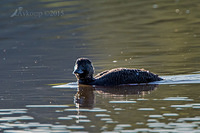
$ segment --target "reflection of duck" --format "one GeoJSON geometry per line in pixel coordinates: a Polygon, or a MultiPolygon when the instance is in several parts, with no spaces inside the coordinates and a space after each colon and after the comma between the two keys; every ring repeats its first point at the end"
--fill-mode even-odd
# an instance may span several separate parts
{"type": "Polygon", "coordinates": [[[73,73],[75,74],[79,84],[98,85],[104,85],[102,86],[111,85],[127,84],[134,83],[146,83],[150,82],[164,80],[161,78],[157,75],[145,70],[141,69],[137,69],[119,68],[104,71],[98,74],[94,77],[93,78],[94,70],[93,66],[90,60],[86,58],[78,58],[75,64],[74,71],[73,73]]]}
{"type": "Polygon", "coordinates": [[[94,88],[92,86],[86,85],[79,85],[78,90],[74,98],[76,104],[80,107],[93,107],[94,101],[94,91],[93,93],[94,88]]]}
{"type": "Polygon", "coordinates": [[[117,96],[117,98],[119,98],[118,96],[135,95],[145,94],[149,94],[149,92],[155,90],[157,86],[158,85],[152,85],[148,84],[150,85],[128,85],[112,86],[96,86],[84,85],[80,85],[78,86],[78,90],[76,94],[74,99],[77,106],[80,107],[84,107],[91,108],[94,106],[95,100],[95,96],[94,91],[98,92],[97,93],[105,95],[106,93],[106,96],[117,96]]]}
{"type": "Polygon", "coordinates": [[[136,95],[145,94],[149,93],[149,92],[154,90],[157,89],[157,85],[153,84],[152,85],[148,84],[146,85],[123,85],[112,87],[107,87],[101,86],[95,87],[95,90],[100,93],[102,94],[115,95],[136,95]]]}

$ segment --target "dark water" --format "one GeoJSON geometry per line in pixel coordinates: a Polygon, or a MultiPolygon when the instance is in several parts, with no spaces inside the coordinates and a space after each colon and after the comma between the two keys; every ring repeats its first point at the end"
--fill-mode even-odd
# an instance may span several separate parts
{"type": "Polygon", "coordinates": [[[10,133],[17,132],[63,132],[168,132],[190,132],[195,133],[200,132],[200,97],[199,66],[200,46],[199,42],[200,32],[199,26],[200,22],[200,2],[196,0],[191,1],[173,0],[154,1],[118,0],[103,1],[69,0],[66,1],[44,0],[33,1],[33,0],[24,1],[20,0],[16,1],[2,0],[0,3],[1,7],[0,22],[0,71],[0,81],[1,85],[0,90],[0,132],[10,133]],[[78,57],[87,57],[91,59],[95,67],[96,73],[108,69],[119,67],[144,68],[149,70],[166,78],[167,80],[157,84],[120,86],[113,88],[85,86],[77,86],[73,84],[71,86],[53,87],[51,86],[77,81],[72,74],[74,63],[78,57]]]}

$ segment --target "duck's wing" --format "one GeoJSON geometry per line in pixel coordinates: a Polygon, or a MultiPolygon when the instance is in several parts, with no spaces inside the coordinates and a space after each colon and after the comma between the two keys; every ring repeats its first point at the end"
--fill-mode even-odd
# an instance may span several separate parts
{"type": "Polygon", "coordinates": [[[108,71],[103,74],[96,79],[95,84],[100,85],[117,85],[122,84],[139,83],[147,83],[149,82],[161,80],[157,75],[145,70],[135,69],[114,69],[109,71],[108,71]]]}
{"type": "Polygon", "coordinates": [[[109,72],[109,70],[106,70],[102,72],[97,74],[95,77],[95,78],[99,78],[103,75],[109,72]]]}

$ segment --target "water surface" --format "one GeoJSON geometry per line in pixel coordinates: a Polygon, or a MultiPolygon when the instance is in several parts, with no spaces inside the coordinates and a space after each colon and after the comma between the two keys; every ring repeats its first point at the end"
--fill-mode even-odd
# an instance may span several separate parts
{"type": "Polygon", "coordinates": [[[1,3],[0,40],[0,71],[1,69],[0,80],[1,85],[0,92],[0,132],[10,133],[17,132],[109,132],[183,132],[187,131],[192,132],[200,132],[200,118],[199,111],[200,107],[199,60],[200,52],[199,38],[200,34],[199,27],[200,20],[199,11],[200,2],[196,0],[190,1],[173,0],[153,1],[142,1],[130,0],[122,1],[118,0],[102,1],[88,1],[84,0],[68,1],[43,0],[35,1],[31,0],[27,1],[20,0],[16,1],[2,0],[1,3]],[[158,74],[168,80],[146,85],[129,85],[114,87],[76,86],[76,84],[66,87],[66,83],[76,82],[75,76],[72,74],[74,63],[78,57],[89,57],[94,63],[96,73],[117,67],[144,68],[158,74]],[[64,84],[62,87],[52,88],[52,86],[64,84]]]}

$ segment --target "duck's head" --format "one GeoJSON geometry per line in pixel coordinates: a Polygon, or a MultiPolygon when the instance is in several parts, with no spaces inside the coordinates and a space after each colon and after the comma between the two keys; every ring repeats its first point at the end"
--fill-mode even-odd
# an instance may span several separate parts
{"type": "Polygon", "coordinates": [[[78,58],[76,61],[74,68],[73,75],[74,73],[76,77],[79,82],[79,83],[84,82],[88,82],[93,79],[94,69],[92,63],[89,59],[85,58],[78,58]]]}

